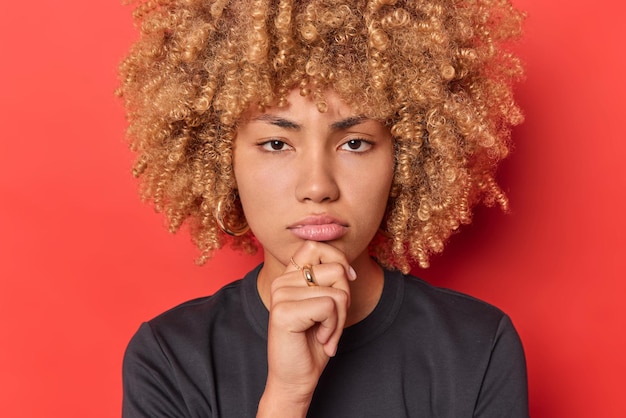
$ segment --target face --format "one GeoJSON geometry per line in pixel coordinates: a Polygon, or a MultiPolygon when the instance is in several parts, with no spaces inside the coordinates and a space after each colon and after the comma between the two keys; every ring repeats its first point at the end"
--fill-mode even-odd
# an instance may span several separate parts
{"type": "Polygon", "coordinates": [[[367,247],[380,226],[386,207],[394,171],[393,141],[388,129],[379,122],[357,115],[333,91],[326,94],[327,112],[321,113],[310,97],[301,97],[297,89],[288,96],[288,106],[281,108],[267,108],[264,113],[250,110],[239,125],[234,148],[234,171],[240,198],[248,224],[265,250],[265,268],[283,268],[298,248],[307,240],[323,241],[342,251],[351,263],[362,257],[368,257],[367,247]]]}

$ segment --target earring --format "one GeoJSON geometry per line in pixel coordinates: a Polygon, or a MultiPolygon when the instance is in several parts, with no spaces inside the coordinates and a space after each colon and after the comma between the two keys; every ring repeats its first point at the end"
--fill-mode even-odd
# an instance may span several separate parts
{"type": "Polygon", "coordinates": [[[250,226],[246,223],[238,228],[236,229],[232,229],[227,226],[224,220],[222,212],[223,208],[222,206],[223,200],[219,200],[218,203],[217,208],[215,212],[215,218],[218,225],[221,230],[227,234],[234,237],[238,237],[243,235],[248,232],[250,226]]]}

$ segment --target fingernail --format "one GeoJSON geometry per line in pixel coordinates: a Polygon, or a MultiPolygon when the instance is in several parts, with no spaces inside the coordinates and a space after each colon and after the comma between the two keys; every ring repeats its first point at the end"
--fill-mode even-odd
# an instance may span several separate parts
{"type": "Polygon", "coordinates": [[[352,266],[350,266],[349,273],[350,271],[350,276],[351,276],[354,281],[357,277],[356,273],[352,266]]]}

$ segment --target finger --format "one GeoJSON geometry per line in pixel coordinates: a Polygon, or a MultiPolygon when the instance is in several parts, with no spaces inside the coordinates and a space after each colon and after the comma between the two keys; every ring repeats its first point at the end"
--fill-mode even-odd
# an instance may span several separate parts
{"type": "Polygon", "coordinates": [[[281,329],[286,330],[291,334],[305,332],[312,328],[316,327],[314,337],[322,347],[325,354],[331,357],[335,353],[347,319],[347,294],[341,290],[328,287],[305,288],[301,287],[286,287],[279,290],[276,300],[280,300],[272,304],[271,313],[271,321],[281,329]],[[310,297],[313,292],[316,296],[310,297]]]}
{"type": "Polygon", "coordinates": [[[346,258],[344,253],[328,244],[322,242],[310,241],[306,241],[291,258],[286,266],[286,272],[300,270],[304,265],[309,264],[313,265],[324,264],[337,263],[343,266],[347,279],[352,280],[356,279],[356,274],[346,258]]]}
{"type": "Polygon", "coordinates": [[[318,324],[315,336],[318,342],[323,346],[323,350],[328,357],[334,357],[345,325],[345,315],[342,315],[340,311],[336,311],[336,321],[323,321],[318,324]]]}
{"type": "MultiPolygon", "coordinates": [[[[347,319],[347,314],[349,303],[349,294],[342,290],[330,287],[323,287],[319,286],[314,288],[298,287],[285,287],[278,289],[272,297],[272,303],[270,311],[276,313],[276,308],[282,304],[286,304],[293,307],[296,311],[286,313],[287,318],[295,318],[301,315],[310,318],[318,317],[312,312],[307,311],[308,307],[312,306],[310,302],[302,303],[308,301],[314,301],[322,306],[329,301],[333,301],[333,306],[328,308],[329,310],[327,316],[333,314],[337,316],[337,325],[332,326],[343,328],[347,319]]],[[[333,327],[331,333],[324,330],[319,330],[319,336],[320,342],[325,343],[335,330],[333,327]]],[[[309,328],[313,325],[309,323],[309,328]]]]}
{"type": "Polygon", "coordinates": [[[340,295],[341,298],[346,298],[347,307],[351,304],[350,294],[350,287],[345,277],[343,268],[339,265],[335,264],[324,264],[310,267],[318,286],[309,286],[306,280],[301,272],[297,271],[286,274],[275,280],[271,286],[271,299],[272,303],[293,299],[299,300],[313,297],[326,295],[325,289],[334,289],[342,292],[346,295],[340,295]]]}
{"type": "MultiPolygon", "coordinates": [[[[336,263],[311,265],[308,269],[313,276],[316,284],[320,287],[332,287],[341,289],[349,293],[350,288],[344,267],[340,264],[336,263]]],[[[276,279],[272,283],[272,289],[288,286],[300,287],[304,286],[311,287],[315,287],[308,284],[303,271],[294,270],[296,271],[287,272],[282,276],[276,279]]]]}
{"type": "Polygon", "coordinates": [[[301,300],[281,302],[275,305],[272,312],[272,322],[280,328],[291,334],[303,333],[315,326],[319,326],[315,336],[319,344],[325,344],[335,334],[340,322],[336,304],[333,298],[329,297],[318,297],[301,300]]]}

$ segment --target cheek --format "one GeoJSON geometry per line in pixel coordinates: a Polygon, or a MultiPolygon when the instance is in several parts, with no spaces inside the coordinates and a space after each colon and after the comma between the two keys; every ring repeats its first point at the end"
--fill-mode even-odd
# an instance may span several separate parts
{"type": "Polygon", "coordinates": [[[376,210],[381,220],[387,207],[394,175],[394,171],[393,166],[388,165],[384,165],[376,178],[371,179],[371,184],[375,186],[372,189],[372,195],[377,194],[371,198],[376,206],[376,210]]]}
{"type": "Polygon", "coordinates": [[[269,170],[264,167],[250,165],[245,169],[235,170],[235,174],[237,182],[239,195],[243,208],[245,216],[253,230],[270,223],[283,208],[284,202],[287,195],[286,188],[286,176],[282,175],[277,169],[269,170]]]}
{"type": "Polygon", "coordinates": [[[387,181],[385,178],[384,181],[377,184],[375,188],[373,186],[370,190],[370,202],[369,207],[372,212],[376,214],[379,222],[383,217],[386,210],[391,188],[391,181],[387,181]]]}
{"type": "Polygon", "coordinates": [[[254,166],[237,154],[235,154],[233,170],[236,182],[237,192],[246,218],[249,222],[254,215],[252,209],[258,205],[254,202],[258,199],[255,195],[254,178],[254,166]]]}
{"type": "Polygon", "coordinates": [[[380,167],[370,167],[370,170],[363,170],[362,175],[352,177],[345,185],[345,189],[348,194],[352,194],[353,206],[358,212],[361,219],[367,219],[367,223],[371,223],[378,227],[386,209],[390,193],[393,176],[393,169],[386,164],[381,164],[380,167]]]}
{"type": "Polygon", "coordinates": [[[378,198],[384,195],[385,202],[388,197],[393,179],[394,175],[394,167],[391,160],[384,159],[383,161],[379,161],[375,166],[370,167],[364,171],[364,177],[363,182],[369,186],[372,197],[376,196],[378,198]]]}
{"type": "Polygon", "coordinates": [[[263,178],[259,164],[253,153],[246,149],[234,153],[233,166],[233,170],[238,190],[242,203],[253,200],[259,198],[255,196],[258,189],[263,187],[263,178]]]}

